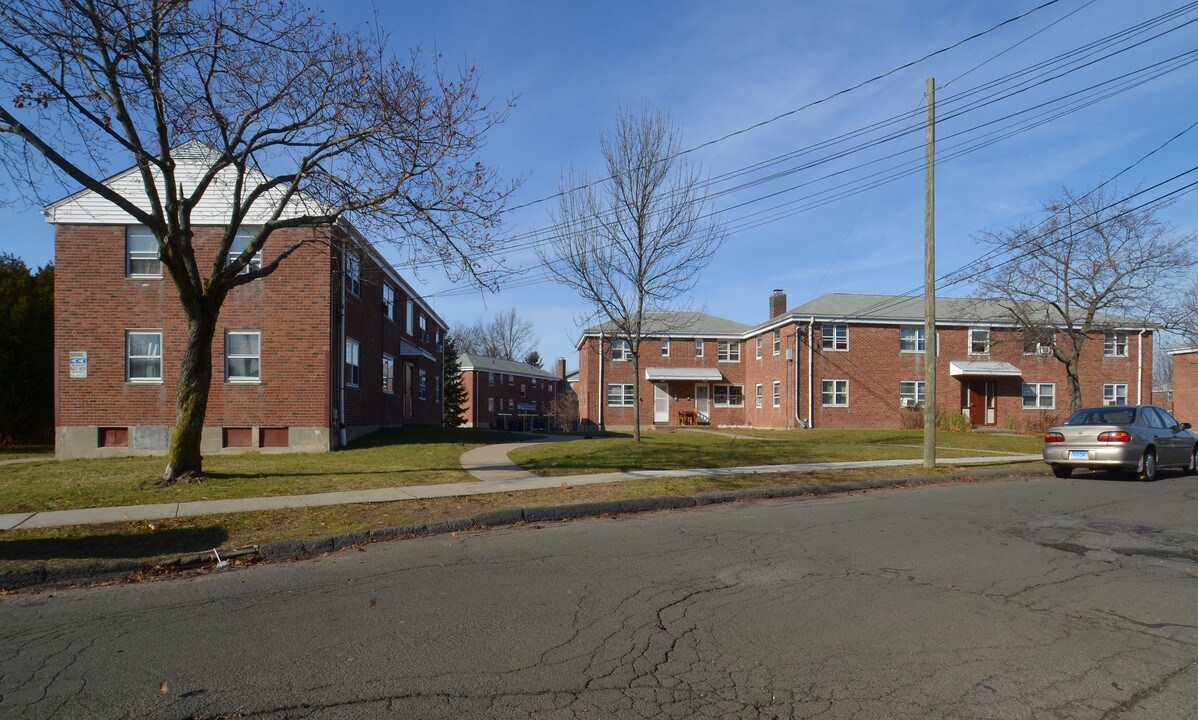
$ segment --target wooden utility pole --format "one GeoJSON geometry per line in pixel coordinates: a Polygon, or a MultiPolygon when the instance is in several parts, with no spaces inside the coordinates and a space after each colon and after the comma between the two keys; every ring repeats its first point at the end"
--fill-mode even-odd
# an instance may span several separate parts
{"type": "Polygon", "coordinates": [[[926,133],[925,226],[925,392],[924,419],[924,468],[933,469],[936,463],[936,424],[937,414],[936,391],[937,340],[935,318],[935,278],[934,195],[935,117],[935,78],[928,78],[926,85],[926,102],[927,110],[926,133]]]}

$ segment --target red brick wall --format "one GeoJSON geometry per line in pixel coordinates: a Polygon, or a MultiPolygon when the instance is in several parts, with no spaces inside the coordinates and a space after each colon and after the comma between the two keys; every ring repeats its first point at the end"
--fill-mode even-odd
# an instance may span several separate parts
{"type": "Polygon", "coordinates": [[[1173,365],[1173,414],[1180,422],[1189,422],[1198,427],[1198,352],[1191,352],[1183,354],[1172,355],[1173,365]]]}
{"type": "MultiPolygon", "coordinates": [[[[690,338],[672,338],[669,357],[662,357],[660,337],[642,341],[640,351],[640,380],[636,383],[641,403],[640,414],[642,427],[654,425],[654,384],[644,379],[648,367],[679,368],[717,368],[725,378],[716,384],[745,385],[745,374],[749,356],[745,354],[746,342],[734,340],[741,348],[740,362],[718,362],[717,339],[704,339],[704,353],[702,358],[695,358],[695,340],[690,338]]],[[[606,404],[606,386],[611,383],[633,383],[632,361],[611,361],[611,337],[603,338],[603,387],[599,381],[599,337],[586,337],[580,352],[580,379],[576,391],[580,391],[580,416],[586,421],[597,423],[599,419],[597,403],[603,403],[603,421],[605,425],[633,425],[633,407],[611,407],[606,404]]],[[[676,424],[677,411],[694,410],[694,382],[678,381],[663,381],[668,387],[670,396],[668,425],[676,424]]],[[[743,424],[745,420],[745,407],[715,407],[713,400],[710,416],[711,424],[743,424]]],[[[745,405],[752,405],[751,387],[745,387],[745,405]]]]}
{"type": "MultiPolygon", "coordinates": [[[[391,285],[378,265],[366,253],[360,253],[360,292],[356,295],[347,288],[345,294],[347,337],[359,342],[359,387],[345,387],[346,424],[350,426],[415,424],[424,425],[439,425],[442,420],[441,404],[438,400],[438,387],[443,370],[442,353],[437,344],[437,333],[445,331],[421,310],[418,305],[414,306],[411,333],[406,327],[406,304],[410,298],[396,285],[394,319],[387,318],[383,310],[383,283],[391,285]],[[393,356],[395,363],[394,393],[383,393],[383,353],[393,356]],[[437,360],[399,356],[401,337],[432,354],[437,360]],[[419,372],[422,368],[426,373],[425,399],[419,397],[419,372]],[[427,340],[421,337],[417,317],[426,316],[427,340]],[[408,388],[405,365],[410,366],[411,380],[408,388]]],[[[334,306],[340,303],[341,290],[337,287],[334,306]]]]}
{"type": "MultiPolygon", "coordinates": [[[[185,344],[186,322],[171,278],[126,278],[125,226],[63,225],[56,227],[56,325],[57,425],[173,425],[179,360],[185,344]],[[163,383],[157,384],[126,382],[126,329],[163,330],[163,383]],[[70,379],[67,361],[71,350],[88,351],[88,379],[70,379]]],[[[329,427],[331,409],[338,402],[342,349],[339,333],[341,264],[327,227],[277,230],[266,245],[265,256],[298,239],[317,239],[283,261],[273,275],[233,290],[224,303],[213,348],[213,378],[205,426],[329,427]],[[224,333],[228,330],[260,330],[261,382],[254,385],[225,382],[224,333]]],[[[441,424],[438,389],[442,365],[436,339],[445,330],[427,318],[428,339],[420,339],[415,316],[412,336],[404,332],[406,295],[396,286],[396,321],[383,318],[381,270],[365,253],[361,254],[361,295],[346,294],[346,331],[360,343],[360,385],[346,390],[346,425],[441,424]],[[396,357],[395,395],[382,393],[382,352],[396,357]],[[401,335],[434,355],[435,360],[400,358],[399,339],[401,335]],[[412,398],[410,415],[404,413],[404,362],[412,362],[412,398]],[[427,371],[426,400],[417,398],[418,369],[427,371]]],[[[202,227],[196,229],[195,244],[202,269],[210,266],[222,228],[202,227]]]]}
{"type": "Polygon", "coordinates": [[[500,413],[516,415],[522,412],[516,409],[520,402],[537,403],[537,410],[532,415],[549,415],[552,402],[559,394],[567,391],[565,381],[496,372],[494,376],[494,385],[490,385],[490,371],[462,370],[462,379],[466,394],[467,421],[477,427],[496,427],[500,413]],[[488,410],[488,399],[494,399],[494,411],[488,410]]]}
{"type": "MultiPolygon", "coordinates": [[[[899,348],[900,326],[852,324],[849,333],[849,350],[839,352],[821,349],[821,326],[817,323],[814,334],[814,423],[816,427],[895,427],[900,426],[899,381],[924,379],[923,353],[901,353],[899,348]],[[849,407],[821,406],[821,381],[825,379],[849,379],[849,407]]],[[[949,375],[949,362],[955,360],[973,361],[990,360],[1007,362],[1022,370],[1022,378],[996,378],[996,425],[1032,430],[1043,422],[1068,416],[1070,402],[1065,366],[1053,357],[1023,354],[1023,332],[1017,329],[991,328],[992,351],[988,356],[968,354],[968,329],[964,327],[942,327],[938,330],[940,351],[937,367],[937,402],[940,412],[960,412],[963,406],[964,379],[949,375]],[[1022,382],[1055,382],[1055,407],[1051,410],[1025,410],[1022,406],[1022,382]]],[[[1128,402],[1136,403],[1138,334],[1129,332],[1127,357],[1105,357],[1102,335],[1096,335],[1084,344],[1079,368],[1083,405],[1102,404],[1104,383],[1115,382],[1128,384],[1128,402]]],[[[1140,396],[1143,402],[1151,402],[1152,335],[1146,332],[1143,339],[1143,377],[1140,396]]],[[[806,337],[802,349],[804,367],[800,384],[801,415],[807,417],[806,337]]],[[[1063,334],[1057,334],[1058,345],[1067,341],[1063,334]]]]}
{"type": "MultiPolygon", "coordinates": [[[[851,324],[848,351],[826,351],[821,348],[821,327],[817,322],[813,336],[812,368],[808,367],[807,325],[792,322],[782,327],[778,356],[773,354],[773,331],[762,332],[762,358],[757,360],[755,335],[742,342],[740,363],[717,363],[715,340],[707,340],[703,359],[695,359],[693,340],[673,339],[670,357],[661,357],[659,337],[644,341],[641,348],[641,378],[637,384],[641,402],[641,425],[653,425],[653,384],[644,379],[645,367],[717,367],[730,383],[744,385],[744,408],[712,408],[711,424],[749,424],[768,427],[793,427],[796,401],[799,419],[808,421],[808,379],[814,371],[813,421],[816,427],[900,427],[904,416],[899,399],[899,381],[924,381],[923,353],[901,353],[899,325],[851,324]],[[823,379],[849,380],[848,407],[822,407],[821,386],[823,379]],[[772,385],[775,380],[782,382],[782,407],[772,408],[772,385]],[[763,408],[755,409],[755,384],[762,383],[763,408]],[[793,362],[786,359],[787,350],[797,350],[793,362]],[[795,366],[799,374],[797,392],[795,386],[795,366]]],[[[941,412],[961,413],[966,387],[961,378],[950,376],[949,361],[1007,361],[1022,371],[1022,377],[995,378],[995,425],[1034,431],[1040,424],[1067,416],[1070,405],[1065,367],[1054,358],[1023,354],[1023,332],[1015,329],[992,328],[990,355],[969,355],[967,327],[941,327],[938,332],[941,347],[937,377],[937,403],[941,412]],[[1055,407],[1050,410],[1025,410],[1022,406],[1022,382],[1055,382],[1055,407]]],[[[1151,402],[1152,334],[1140,336],[1130,332],[1127,357],[1105,357],[1102,336],[1097,334],[1084,345],[1080,368],[1083,404],[1102,404],[1104,383],[1127,383],[1128,402],[1137,402],[1137,360],[1143,360],[1140,399],[1151,402]]],[[[633,409],[606,406],[606,384],[632,381],[631,363],[610,360],[610,338],[603,339],[603,388],[600,384],[598,337],[586,337],[580,349],[578,390],[581,418],[592,423],[599,422],[598,403],[603,402],[603,419],[606,425],[631,425],[633,409]]],[[[670,424],[676,423],[676,411],[694,409],[694,383],[670,381],[670,424]]],[[[1056,342],[1067,342],[1062,334],[1056,342]]]]}
{"type": "MultiPolygon", "coordinates": [[[[186,323],[172,279],[126,278],[124,226],[62,225],[56,227],[55,347],[57,382],[56,425],[173,425],[178,364],[185,345],[186,323]],[[126,382],[126,329],[161,329],[163,334],[163,382],[157,385],[126,382]],[[88,351],[88,378],[70,379],[67,359],[72,351],[88,351]]],[[[213,346],[213,380],[205,425],[327,426],[328,408],[329,316],[328,249],[320,243],[303,247],[284,262],[273,276],[233,290],[224,304],[213,346]],[[225,330],[260,330],[261,381],[258,385],[225,383],[225,330]]],[[[196,227],[195,242],[202,269],[209,267],[222,228],[196,227]]],[[[291,229],[277,232],[267,244],[267,255],[285,242],[322,235],[323,229],[291,229]]]]}

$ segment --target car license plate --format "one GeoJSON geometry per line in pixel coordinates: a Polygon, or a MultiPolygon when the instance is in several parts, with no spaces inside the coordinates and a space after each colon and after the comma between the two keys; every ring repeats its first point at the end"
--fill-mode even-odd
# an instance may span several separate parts
{"type": "Polygon", "coordinates": [[[1088,459],[1088,451],[1082,450],[1071,450],[1069,454],[1069,459],[1079,459],[1083,460],[1088,459]]]}

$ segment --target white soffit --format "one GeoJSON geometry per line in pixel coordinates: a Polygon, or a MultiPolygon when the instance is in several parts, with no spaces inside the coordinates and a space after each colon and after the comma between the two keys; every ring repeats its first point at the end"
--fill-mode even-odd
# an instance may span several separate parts
{"type": "Polygon", "coordinates": [[[950,361],[950,376],[1002,376],[1021,377],[1023,372],[1010,363],[1003,361],[950,361]]]}
{"type": "Polygon", "coordinates": [[[672,368],[650,367],[645,370],[646,379],[652,381],[656,380],[699,381],[718,381],[723,379],[722,373],[718,369],[712,368],[672,368]]]}

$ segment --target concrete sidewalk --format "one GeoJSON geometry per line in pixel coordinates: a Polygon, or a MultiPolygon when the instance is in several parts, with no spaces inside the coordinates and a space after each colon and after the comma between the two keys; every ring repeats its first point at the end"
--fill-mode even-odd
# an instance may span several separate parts
{"type": "MultiPolygon", "coordinates": [[[[670,477],[757,474],[920,465],[923,459],[838,462],[667,470],[651,470],[551,477],[540,477],[526,471],[508,460],[508,453],[515,449],[560,438],[543,438],[532,442],[497,444],[474,449],[463,454],[462,465],[479,480],[472,482],[385,488],[312,494],[155,504],[55,511],[0,514],[0,530],[114,523],[292,508],[301,508],[475,495],[537,489],[670,477]]],[[[984,457],[953,458],[945,464],[984,464],[999,461],[1037,461],[1040,455],[992,455],[984,457]]]]}

